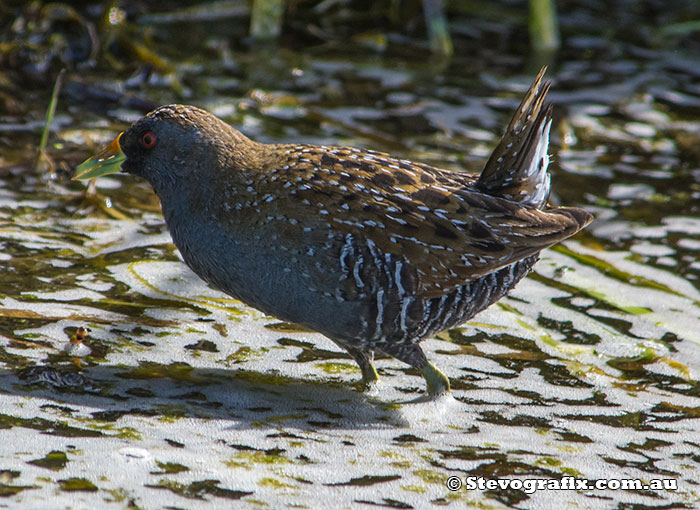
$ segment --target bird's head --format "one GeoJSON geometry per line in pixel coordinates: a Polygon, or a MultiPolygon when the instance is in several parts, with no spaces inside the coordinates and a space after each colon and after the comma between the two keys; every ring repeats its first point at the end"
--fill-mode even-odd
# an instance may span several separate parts
{"type": "Polygon", "coordinates": [[[122,171],[145,178],[159,195],[170,190],[193,184],[193,180],[214,179],[214,175],[206,175],[214,169],[235,167],[235,161],[223,161],[235,157],[241,145],[252,143],[243,135],[210,113],[192,106],[169,105],[158,108],[137,121],[125,131],[121,133],[104,149],[77,167],[73,180],[86,180],[122,171]]]}

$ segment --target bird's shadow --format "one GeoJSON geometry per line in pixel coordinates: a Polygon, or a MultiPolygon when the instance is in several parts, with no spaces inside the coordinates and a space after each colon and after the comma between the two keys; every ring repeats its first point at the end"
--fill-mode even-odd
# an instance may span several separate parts
{"type": "Polygon", "coordinates": [[[359,391],[346,383],[326,380],[310,381],[276,373],[263,373],[249,370],[222,368],[200,368],[181,363],[166,365],[144,362],[137,366],[101,364],[78,371],[69,365],[37,365],[32,367],[0,372],[0,393],[29,396],[50,402],[40,404],[41,408],[54,407],[66,416],[84,416],[84,408],[93,409],[88,416],[99,423],[116,423],[122,416],[146,416],[169,420],[186,419],[222,420],[230,422],[228,429],[293,428],[303,429],[338,428],[349,429],[375,427],[405,427],[410,425],[398,402],[381,400],[377,389],[368,393],[359,391]]]}

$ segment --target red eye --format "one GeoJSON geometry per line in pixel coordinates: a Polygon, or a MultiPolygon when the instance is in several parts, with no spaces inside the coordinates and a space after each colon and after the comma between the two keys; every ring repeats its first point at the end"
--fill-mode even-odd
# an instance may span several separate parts
{"type": "Polygon", "coordinates": [[[156,136],[151,132],[149,131],[142,135],[142,136],[140,141],[142,146],[147,149],[149,149],[153,148],[156,144],[156,136]]]}

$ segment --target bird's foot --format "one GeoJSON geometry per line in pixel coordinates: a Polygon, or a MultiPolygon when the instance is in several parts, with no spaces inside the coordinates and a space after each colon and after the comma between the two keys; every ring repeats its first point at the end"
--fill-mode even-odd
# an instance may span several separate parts
{"type": "Polygon", "coordinates": [[[429,361],[421,371],[427,385],[427,392],[430,398],[436,398],[450,393],[450,386],[449,379],[436,367],[431,363],[429,361]]]}
{"type": "Polygon", "coordinates": [[[361,391],[367,392],[371,391],[378,386],[379,378],[378,374],[375,368],[372,363],[365,363],[360,366],[362,373],[362,379],[357,384],[361,391]]]}

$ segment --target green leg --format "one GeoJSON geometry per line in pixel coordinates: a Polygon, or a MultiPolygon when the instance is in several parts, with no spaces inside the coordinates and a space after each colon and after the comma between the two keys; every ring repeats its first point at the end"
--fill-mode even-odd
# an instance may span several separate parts
{"type": "Polygon", "coordinates": [[[449,379],[436,367],[428,361],[421,371],[426,381],[428,395],[432,397],[437,397],[444,394],[448,394],[450,391],[450,386],[449,379]]]}
{"type": "Polygon", "coordinates": [[[364,351],[351,347],[343,346],[355,360],[361,369],[362,375],[362,383],[367,389],[379,381],[379,377],[373,364],[374,356],[374,351],[364,351]]]}

